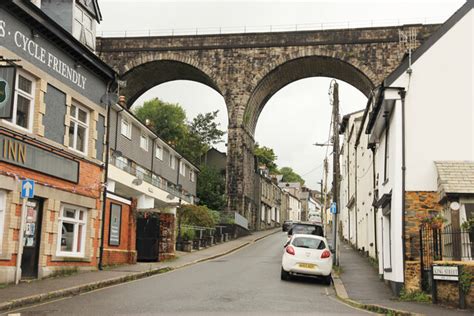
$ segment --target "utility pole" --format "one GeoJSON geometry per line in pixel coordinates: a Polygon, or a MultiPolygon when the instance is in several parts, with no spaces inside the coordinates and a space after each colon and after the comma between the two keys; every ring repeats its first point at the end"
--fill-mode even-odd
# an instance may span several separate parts
{"type": "Polygon", "coordinates": [[[337,232],[338,220],[338,214],[340,206],[339,199],[339,177],[340,173],[339,168],[339,105],[338,88],[338,84],[334,79],[331,83],[330,92],[332,96],[332,103],[333,109],[332,113],[333,133],[333,196],[333,200],[336,204],[336,211],[333,215],[333,229],[332,233],[333,237],[333,244],[335,252],[335,256],[334,261],[337,267],[339,264],[339,253],[338,248],[339,246],[337,240],[338,236],[337,232]]]}

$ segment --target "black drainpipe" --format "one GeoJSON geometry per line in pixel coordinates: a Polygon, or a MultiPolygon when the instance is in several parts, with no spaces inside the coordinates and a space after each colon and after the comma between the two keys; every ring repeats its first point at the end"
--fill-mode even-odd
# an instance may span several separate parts
{"type": "Polygon", "coordinates": [[[358,246],[358,222],[357,224],[358,218],[357,214],[358,210],[357,199],[357,146],[355,146],[355,153],[354,151],[355,157],[355,170],[354,187],[355,185],[354,200],[353,205],[355,205],[355,245],[357,250],[359,249],[358,246]]]}
{"type": "MultiPolygon", "coordinates": [[[[378,261],[378,252],[377,231],[377,213],[378,209],[374,206],[373,205],[373,209],[374,215],[373,213],[374,229],[374,233],[375,239],[374,237],[375,252],[376,258],[378,261]]],[[[377,189],[376,186],[376,173],[375,164],[376,156],[375,158],[376,152],[376,150],[375,145],[370,148],[372,152],[372,165],[373,173],[372,171],[373,177],[373,188],[374,196],[375,198],[375,193],[377,189]]]]}

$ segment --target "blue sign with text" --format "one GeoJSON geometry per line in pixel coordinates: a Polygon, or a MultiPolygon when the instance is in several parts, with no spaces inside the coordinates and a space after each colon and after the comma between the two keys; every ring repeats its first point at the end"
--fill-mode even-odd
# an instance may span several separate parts
{"type": "Polygon", "coordinates": [[[337,207],[335,202],[332,202],[330,206],[330,213],[332,214],[336,214],[337,212],[337,207]]]}
{"type": "Polygon", "coordinates": [[[26,179],[28,180],[22,180],[21,185],[21,198],[33,198],[34,196],[34,187],[35,183],[34,180],[30,180],[26,179]]]}

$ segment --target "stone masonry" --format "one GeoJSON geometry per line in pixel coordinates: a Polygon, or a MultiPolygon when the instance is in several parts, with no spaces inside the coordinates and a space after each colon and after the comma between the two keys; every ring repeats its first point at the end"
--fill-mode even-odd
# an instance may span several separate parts
{"type": "Polygon", "coordinates": [[[266,103],[276,92],[289,83],[304,78],[320,76],[332,77],[349,83],[366,95],[400,64],[405,52],[399,44],[399,29],[416,28],[418,45],[437,29],[438,25],[409,25],[400,27],[386,27],[315,31],[209,35],[123,38],[97,38],[97,52],[101,58],[115,69],[128,84],[120,93],[126,95],[129,106],[143,93],[154,86],[173,80],[192,80],[205,84],[219,92],[224,98],[228,112],[229,124],[228,129],[227,178],[228,208],[244,215],[246,205],[258,205],[252,202],[253,193],[256,189],[253,152],[255,130],[258,118],[266,103]]]}

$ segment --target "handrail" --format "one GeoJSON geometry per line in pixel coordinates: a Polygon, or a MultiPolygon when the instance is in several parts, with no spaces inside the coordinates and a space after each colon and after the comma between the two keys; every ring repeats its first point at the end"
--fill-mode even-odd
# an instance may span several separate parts
{"type": "Polygon", "coordinates": [[[398,26],[410,24],[436,24],[444,22],[447,17],[439,17],[406,18],[398,19],[384,19],[368,20],[350,21],[328,22],[316,23],[296,24],[274,25],[222,27],[207,27],[185,28],[149,29],[127,30],[103,30],[97,33],[102,37],[141,37],[164,36],[206,35],[250,33],[264,33],[306,31],[316,31],[359,28],[374,27],[381,27],[398,26]]]}

